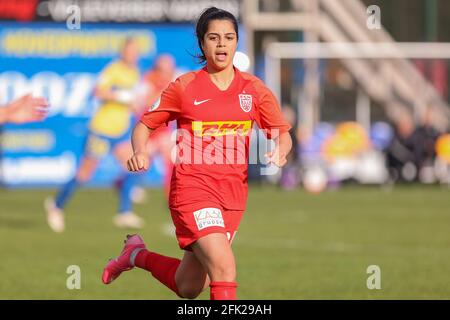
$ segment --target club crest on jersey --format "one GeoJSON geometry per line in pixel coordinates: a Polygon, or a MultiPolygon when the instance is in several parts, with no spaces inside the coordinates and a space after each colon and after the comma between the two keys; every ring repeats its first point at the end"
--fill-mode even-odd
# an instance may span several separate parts
{"type": "Polygon", "coordinates": [[[241,109],[245,112],[249,112],[251,110],[252,106],[252,95],[248,94],[239,94],[239,100],[241,109]]]}

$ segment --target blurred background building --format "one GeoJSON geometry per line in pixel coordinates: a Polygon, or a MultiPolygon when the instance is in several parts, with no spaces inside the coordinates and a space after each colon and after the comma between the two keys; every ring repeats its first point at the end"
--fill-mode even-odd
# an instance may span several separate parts
{"type": "MultiPolygon", "coordinates": [[[[98,103],[91,93],[99,71],[117,55],[121,41],[131,34],[139,40],[141,51],[140,69],[144,75],[159,54],[169,54],[174,57],[178,74],[199,67],[194,56],[197,52],[193,23],[204,7],[214,5],[233,12],[241,22],[240,52],[237,56],[236,65],[261,77],[279,98],[285,114],[295,127],[291,134],[297,142],[288,166],[278,175],[268,179],[289,190],[303,185],[313,193],[348,182],[367,184],[387,184],[397,182],[450,183],[450,156],[449,119],[450,1],[440,0],[230,0],[226,1],[162,0],[77,0],[0,0],[0,105],[29,92],[47,97],[51,105],[51,114],[45,122],[20,126],[4,125],[1,135],[1,184],[10,187],[36,187],[58,185],[73,176],[84,142],[88,122],[98,103]]],[[[112,182],[120,169],[113,158],[105,158],[90,184],[104,187],[112,182]]],[[[164,171],[163,161],[156,159],[145,180],[146,185],[157,186],[161,184],[164,171]]],[[[252,179],[267,180],[259,175],[259,165],[251,165],[252,179]]]]}

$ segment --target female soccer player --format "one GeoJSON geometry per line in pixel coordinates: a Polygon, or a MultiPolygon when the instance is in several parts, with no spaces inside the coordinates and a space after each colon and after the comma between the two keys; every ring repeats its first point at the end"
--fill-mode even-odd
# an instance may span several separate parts
{"type": "Polygon", "coordinates": [[[238,29],[236,18],[229,12],[212,7],[203,12],[197,23],[196,32],[202,60],[206,62],[206,66],[200,70],[182,75],[163,92],[159,102],[153,105],[134,128],[132,139],[134,153],[127,163],[130,171],[147,170],[148,164],[145,145],[151,132],[168,121],[176,118],[178,130],[178,157],[172,176],[169,205],[179,245],[185,251],[182,260],[164,256],[147,250],[143,241],[138,235],[128,236],[121,255],[107,264],[102,275],[103,282],[108,285],[123,272],[136,266],[149,271],[157,279],[181,297],[194,299],[209,285],[211,300],[236,299],[236,266],[231,244],[244,211],[247,194],[247,162],[250,132],[254,121],[263,129],[267,130],[267,136],[275,141],[274,151],[267,154],[268,162],[281,167],[286,163],[286,156],[293,145],[289,133],[290,126],[282,117],[280,108],[275,98],[258,78],[240,71],[233,66],[233,58],[237,47],[238,29]]]}
{"type": "MultiPolygon", "coordinates": [[[[56,232],[63,232],[65,228],[63,209],[78,187],[89,180],[95,171],[101,159],[111,151],[126,171],[126,163],[132,148],[129,141],[133,124],[132,119],[134,104],[133,92],[139,81],[140,75],[137,65],[139,57],[138,41],[132,38],[127,38],[122,46],[120,59],[112,62],[102,71],[99,81],[95,89],[95,96],[103,102],[94,115],[89,126],[89,133],[81,163],[74,177],[61,188],[54,199],[48,198],[45,202],[45,208],[47,212],[47,221],[51,229],[56,232]]],[[[114,217],[113,221],[116,226],[122,228],[141,228],[144,223],[143,219],[132,212],[131,190],[134,184],[135,177],[132,173],[127,173],[121,184],[119,192],[119,203],[118,214],[114,217]]]]}

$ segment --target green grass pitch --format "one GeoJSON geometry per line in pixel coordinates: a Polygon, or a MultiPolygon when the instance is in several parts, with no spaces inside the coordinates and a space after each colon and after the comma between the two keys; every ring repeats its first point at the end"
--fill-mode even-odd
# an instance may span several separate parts
{"type": "MultiPolygon", "coordinates": [[[[389,190],[373,187],[349,187],[312,196],[303,191],[283,192],[273,187],[252,186],[245,214],[233,246],[237,260],[238,276],[238,298],[243,299],[450,299],[450,189],[441,187],[401,186],[389,190]],[[381,270],[381,289],[369,290],[366,285],[369,265],[378,265],[381,270]]],[[[107,260],[120,252],[123,240],[128,231],[116,229],[111,223],[117,200],[112,190],[81,189],[67,207],[67,231],[63,234],[54,234],[47,228],[42,204],[45,197],[54,194],[53,190],[0,190],[0,299],[175,299],[175,295],[141,269],[125,273],[109,286],[103,285],[100,280],[102,269],[107,260]],[[67,268],[70,264],[81,267],[81,290],[70,290],[66,288],[67,268]]],[[[136,211],[146,219],[147,226],[140,232],[150,250],[180,258],[181,253],[171,232],[171,222],[162,191],[148,190],[146,204],[136,206],[136,211]]],[[[199,299],[208,299],[210,293],[204,292],[199,299]]]]}

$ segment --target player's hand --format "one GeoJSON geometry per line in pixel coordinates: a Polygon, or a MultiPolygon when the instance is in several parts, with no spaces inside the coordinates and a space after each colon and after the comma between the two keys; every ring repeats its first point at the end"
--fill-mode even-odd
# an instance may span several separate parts
{"type": "Polygon", "coordinates": [[[280,151],[279,147],[276,147],[274,150],[269,152],[265,154],[265,156],[267,160],[267,165],[273,164],[279,167],[283,167],[287,162],[286,156],[287,158],[287,153],[282,151],[280,151]]]}
{"type": "Polygon", "coordinates": [[[14,101],[7,106],[8,110],[8,122],[19,124],[36,121],[41,121],[46,117],[48,110],[48,103],[45,98],[36,98],[31,96],[33,95],[29,94],[14,101]]]}
{"type": "Polygon", "coordinates": [[[139,152],[134,154],[133,155],[127,162],[127,167],[129,171],[135,172],[143,170],[147,170],[149,166],[149,157],[146,153],[139,152]]]}

